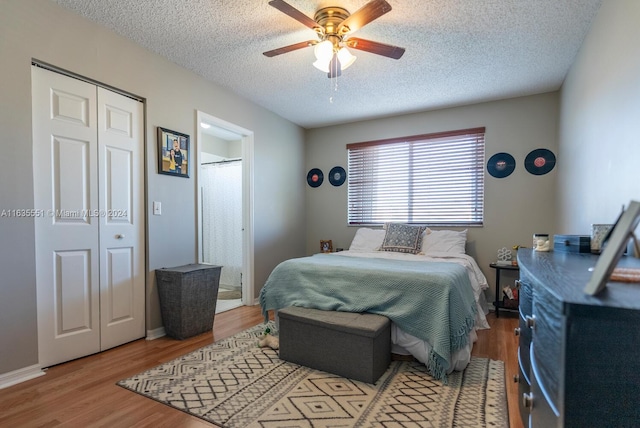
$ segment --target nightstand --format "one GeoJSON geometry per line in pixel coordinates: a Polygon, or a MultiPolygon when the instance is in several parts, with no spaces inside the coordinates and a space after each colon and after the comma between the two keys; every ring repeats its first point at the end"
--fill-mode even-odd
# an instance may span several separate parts
{"type": "Polygon", "coordinates": [[[502,265],[495,263],[490,263],[490,267],[496,270],[495,293],[495,300],[494,304],[496,316],[496,318],[499,318],[499,312],[501,309],[505,311],[512,312],[518,312],[518,308],[507,308],[503,306],[502,295],[502,291],[500,285],[501,274],[503,270],[515,271],[519,271],[519,265],[502,265]]]}

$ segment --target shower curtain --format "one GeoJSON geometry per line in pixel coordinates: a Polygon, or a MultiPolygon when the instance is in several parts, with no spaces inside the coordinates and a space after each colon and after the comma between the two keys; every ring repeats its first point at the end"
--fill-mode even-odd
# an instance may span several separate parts
{"type": "Polygon", "coordinates": [[[242,251],[242,160],[219,163],[215,163],[201,166],[202,188],[203,250],[203,261],[207,263],[222,266],[220,282],[220,287],[231,286],[238,289],[241,285],[241,278],[243,258],[242,251]]]}

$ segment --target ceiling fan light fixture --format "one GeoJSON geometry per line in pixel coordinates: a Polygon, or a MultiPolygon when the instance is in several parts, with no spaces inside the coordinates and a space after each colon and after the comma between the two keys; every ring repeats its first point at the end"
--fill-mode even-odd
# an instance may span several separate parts
{"type": "Polygon", "coordinates": [[[329,72],[329,66],[330,60],[326,61],[325,61],[318,60],[314,62],[313,65],[315,67],[319,70],[324,72],[327,73],[329,72]]]}
{"type": "Polygon", "coordinates": [[[325,40],[315,45],[314,50],[314,54],[317,60],[313,64],[316,68],[326,73],[329,71],[329,65],[334,53],[334,48],[332,42],[328,40],[325,40]]]}
{"type": "Polygon", "coordinates": [[[328,63],[331,59],[333,55],[333,46],[332,42],[328,40],[325,40],[315,45],[314,50],[315,57],[319,61],[328,63]]]}
{"type": "MultiPolygon", "coordinates": [[[[314,52],[317,60],[313,64],[316,68],[326,73],[329,73],[331,61],[334,58],[334,45],[329,39],[315,45],[314,52]]],[[[354,63],[357,57],[351,54],[351,53],[346,47],[342,47],[337,52],[337,58],[339,61],[341,66],[341,70],[344,70],[354,63]]]]}
{"type": "Polygon", "coordinates": [[[357,58],[357,57],[351,54],[349,50],[345,47],[343,47],[337,52],[337,56],[339,60],[341,65],[341,69],[344,70],[346,69],[354,63],[357,58]]]}

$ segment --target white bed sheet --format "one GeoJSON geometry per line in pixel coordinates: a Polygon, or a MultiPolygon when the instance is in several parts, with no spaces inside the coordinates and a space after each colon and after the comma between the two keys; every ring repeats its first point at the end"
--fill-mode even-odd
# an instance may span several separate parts
{"type": "MultiPolygon", "coordinates": [[[[473,344],[477,339],[476,329],[488,329],[489,325],[486,319],[486,313],[483,291],[489,287],[486,278],[475,261],[471,256],[464,254],[438,253],[420,254],[410,254],[380,251],[370,252],[344,251],[332,254],[341,256],[375,258],[415,261],[434,262],[448,262],[460,264],[466,268],[473,291],[477,309],[474,329],[470,332],[467,345],[452,354],[451,363],[447,373],[464,370],[470,361],[473,344]]],[[[405,332],[392,323],[391,328],[392,352],[402,355],[412,355],[419,361],[426,364],[431,347],[427,342],[405,332]]]]}

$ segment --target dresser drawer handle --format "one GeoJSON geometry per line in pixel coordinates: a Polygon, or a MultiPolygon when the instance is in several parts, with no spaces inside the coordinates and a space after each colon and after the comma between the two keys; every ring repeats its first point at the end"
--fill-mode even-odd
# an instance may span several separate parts
{"type": "Polygon", "coordinates": [[[526,326],[530,328],[534,328],[535,326],[536,320],[535,315],[530,315],[532,316],[526,316],[525,318],[526,326]]]}
{"type": "Polygon", "coordinates": [[[513,378],[513,382],[515,383],[519,383],[520,381],[520,376],[518,375],[514,375],[513,378]]]}
{"type": "Polygon", "coordinates": [[[533,407],[533,395],[530,393],[523,393],[522,399],[522,403],[524,407],[530,411],[533,407]]]}
{"type": "Polygon", "coordinates": [[[514,328],[514,335],[516,336],[520,336],[521,331],[520,328],[514,328]]]}

